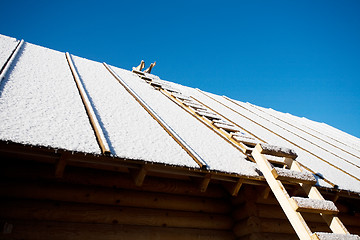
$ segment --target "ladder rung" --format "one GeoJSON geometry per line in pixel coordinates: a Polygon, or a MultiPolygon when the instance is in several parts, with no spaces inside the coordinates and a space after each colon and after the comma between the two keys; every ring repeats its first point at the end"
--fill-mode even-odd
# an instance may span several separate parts
{"type": "Polygon", "coordinates": [[[279,181],[283,180],[291,182],[302,183],[313,185],[316,184],[317,181],[313,174],[306,172],[301,172],[280,168],[274,167],[271,171],[276,180],[281,180],[279,181]]]}
{"type": "Polygon", "coordinates": [[[233,125],[231,127],[231,125],[220,123],[216,123],[215,121],[214,126],[215,126],[219,128],[221,128],[225,130],[233,132],[237,132],[241,130],[240,129],[233,125]]]}
{"type": "Polygon", "coordinates": [[[191,97],[190,99],[189,97],[179,93],[174,93],[174,91],[171,95],[179,99],[184,100],[191,101],[191,97]]]}
{"type": "Polygon", "coordinates": [[[144,73],[140,71],[135,69],[134,67],[132,71],[133,72],[140,75],[146,75],[144,73]]]}
{"type": "Polygon", "coordinates": [[[213,123],[218,123],[227,125],[232,126],[233,126],[235,125],[225,120],[221,119],[215,119],[214,121],[213,119],[213,123]]]}
{"type": "Polygon", "coordinates": [[[202,111],[200,110],[195,112],[202,116],[212,119],[221,119],[221,117],[214,113],[206,111],[202,111]]]}
{"type": "Polygon", "coordinates": [[[151,78],[144,76],[140,76],[141,79],[152,82],[153,80],[151,78]]]}
{"type": "Polygon", "coordinates": [[[176,93],[180,93],[181,92],[177,89],[172,87],[173,86],[167,85],[162,85],[162,88],[168,91],[176,93]]]}
{"type": "Polygon", "coordinates": [[[236,141],[244,143],[249,145],[254,146],[257,144],[258,144],[258,140],[256,140],[256,139],[241,135],[234,135],[236,134],[232,135],[232,136],[236,141]]]}
{"type": "Polygon", "coordinates": [[[152,81],[151,80],[150,85],[157,87],[162,87],[165,86],[161,83],[157,81],[152,81]]]}
{"type": "Polygon", "coordinates": [[[285,158],[283,157],[279,157],[271,155],[268,155],[264,154],[268,161],[271,163],[275,164],[286,165],[285,158]]]}
{"type": "Polygon", "coordinates": [[[294,159],[298,156],[297,155],[294,150],[288,148],[271,145],[270,144],[260,143],[261,150],[260,153],[265,154],[272,155],[280,157],[286,157],[294,159]]]}
{"type": "Polygon", "coordinates": [[[315,232],[311,237],[311,239],[316,240],[360,240],[360,238],[358,235],[348,234],[339,234],[331,233],[319,232],[315,232]]]}
{"type": "Polygon", "coordinates": [[[200,109],[205,110],[207,109],[203,106],[199,104],[195,103],[191,101],[183,101],[184,104],[195,109],[200,109]]]}
{"type": "Polygon", "coordinates": [[[322,213],[325,214],[337,214],[339,211],[335,205],[332,201],[316,199],[297,197],[292,197],[291,200],[291,205],[292,203],[294,209],[298,212],[322,213]]]}

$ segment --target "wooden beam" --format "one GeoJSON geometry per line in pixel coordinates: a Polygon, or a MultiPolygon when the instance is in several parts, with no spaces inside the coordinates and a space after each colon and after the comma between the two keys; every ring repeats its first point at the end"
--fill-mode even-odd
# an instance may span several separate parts
{"type": "Polygon", "coordinates": [[[200,185],[199,186],[200,192],[206,192],[207,189],[211,179],[211,174],[206,174],[204,178],[200,181],[200,185]]]}
{"type": "Polygon", "coordinates": [[[267,188],[266,186],[261,194],[263,198],[264,199],[268,199],[269,195],[271,191],[270,187],[267,186],[267,188]]]}
{"type": "Polygon", "coordinates": [[[151,208],[158,209],[168,209],[186,211],[197,211],[217,213],[226,213],[231,211],[231,205],[222,199],[214,199],[203,197],[198,197],[160,193],[156,193],[130,190],[107,188],[93,187],[64,184],[51,184],[39,183],[27,181],[27,182],[4,181],[0,183],[0,196],[7,197],[37,199],[46,199],[50,200],[83,203],[90,203],[108,205],[151,208]]]}
{"type": "Polygon", "coordinates": [[[137,187],[141,187],[142,186],[148,170],[146,165],[144,165],[138,170],[131,170],[130,172],[133,178],[134,182],[137,187]]]}
{"type": "Polygon", "coordinates": [[[101,151],[104,155],[110,155],[111,151],[104,133],[99,122],[92,106],[88,97],[84,86],[78,74],[71,57],[69,53],[67,51],[66,53],[66,58],[75,82],[79,92],[81,98],[87,114],[92,127],[95,133],[95,135],[101,151]]]}
{"type": "Polygon", "coordinates": [[[190,228],[207,229],[230,230],[234,224],[231,216],[222,214],[195,212],[154,209],[127,207],[111,206],[77,203],[70,203],[66,202],[62,203],[50,201],[26,200],[18,200],[11,199],[7,200],[0,200],[0,217],[3,219],[22,219],[44,221],[75,222],[102,224],[122,224],[148,226],[190,228]]]}
{"type": "Polygon", "coordinates": [[[62,178],[64,174],[65,166],[66,168],[68,155],[67,153],[63,153],[59,159],[56,164],[55,174],[55,178],[62,178]]]}
{"type": "Polygon", "coordinates": [[[233,183],[223,183],[223,184],[226,189],[230,194],[230,195],[235,197],[237,196],[244,181],[243,179],[239,178],[237,182],[233,183]]]}

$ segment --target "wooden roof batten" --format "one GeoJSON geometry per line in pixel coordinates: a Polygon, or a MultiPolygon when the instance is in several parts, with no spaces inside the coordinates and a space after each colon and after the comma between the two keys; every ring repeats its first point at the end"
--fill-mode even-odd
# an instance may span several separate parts
{"type": "MultiPolygon", "coordinates": [[[[176,143],[180,145],[180,147],[184,149],[193,160],[199,165],[201,169],[207,169],[208,167],[206,163],[202,158],[202,157],[195,152],[169,125],[144,101],[141,97],[122,80],[120,76],[119,76],[112,70],[110,66],[105,63],[102,63],[105,67],[111,74],[125,89],[148,113],[173,139],[176,143]]],[[[143,64],[140,64],[140,69],[139,67],[140,70],[143,64]]]]}
{"type": "Polygon", "coordinates": [[[98,119],[88,97],[83,84],[76,70],[72,59],[69,53],[67,51],[66,53],[66,58],[70,69],[77,87],[81,98],[85,108],[87,114],[92,127],[95,133],[96,139],[98,143],[102,153],[106,155],[110,155],[111,151],[104,133],[101,127],[98,119]]]}
{"type": "Polygon", "coordinates": [[[24,44],[24,40],[20,40],[10,55],[7,59],[5,63],[0,70],[0,84],[7,73],[9,71],[10,67],[14,61],[14,60],[17,56],[20,50],[24,44]]]}

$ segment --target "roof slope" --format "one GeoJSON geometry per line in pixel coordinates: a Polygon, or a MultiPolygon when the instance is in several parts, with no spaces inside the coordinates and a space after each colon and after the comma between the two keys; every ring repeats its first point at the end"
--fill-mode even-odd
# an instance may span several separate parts
{"type": "MultiPolygon", "coordinates": [[[[20,50],[0,84],[0,140],[88,153],[101,154],[100,149],[64,53],[25,43],[20,50]]],[[[294,149],[299,156],[297,160],[306,168],[324,177],[327,181],[318,178],[318,184],[325,187],[337,185],[342,189],[360,193],[360,139],[324,124],[246,103],[161,80],[169,86],[207,107],[219,116],[232,122],[244,133],[253,136],[259,141],[294,149]]],[[[100,127],[104,134],[112,155],[117,157],[194,168],[200,167],[191,157],[160,125],[114,77],[103,64],[78,57],[72,56],[73,62],[100,127]]],[[[177,136],[203,160],[210,170],[255,177],[260,176],[256,164],[247,160],[245,155],[153,87],[130,71],[115,67],[110,67],[121,80],[165,122],[177,136]]],[[[0,68],[4,65],[18,43],[15,39],[0,35],[0,68]]],[[[150,75],[160,81],[158,77],[150,75]]]]}

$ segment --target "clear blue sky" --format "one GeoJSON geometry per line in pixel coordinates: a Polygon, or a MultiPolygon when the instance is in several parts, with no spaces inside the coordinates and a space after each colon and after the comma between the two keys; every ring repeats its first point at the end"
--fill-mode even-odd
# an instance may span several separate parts
{"type": "Polygon", "coordinates": [[[19,1],[0,0],[1,11],[0,20],[0,33],[63,52],[68,51],[73,54],[97,61],[102,61],[127,69],[139,64],[142,59],[148,64],[156,59],[157,65],[152,72],[164,79],[244,101],[326,123],[360,138],[360,0],[294,1],[110,1],[19,1]]]}

